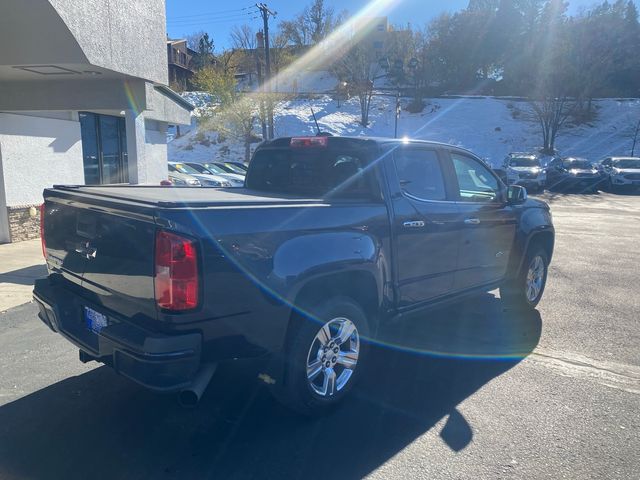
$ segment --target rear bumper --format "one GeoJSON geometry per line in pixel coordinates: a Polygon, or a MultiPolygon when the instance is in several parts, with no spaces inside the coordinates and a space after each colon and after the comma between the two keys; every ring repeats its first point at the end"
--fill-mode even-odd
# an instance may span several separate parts
{"type": "Polygon", "coordinates": [[[90,303],[61,286],[51,284],[49,279],[36,280],[33,296],[39,308],[39,318],[54,331],[64,336],[81,350],[81,359],[85,360],[93,358],[110,366],[118,373],[154,391],[165,392],[178,391],[189,386],[200,366],[201,360],[202,338],[199,333],[168,335],[148,331],[134,324],[129,320],[90,303]],[[84,307],[92,308],[108,316],[109,324],[97,333],[85,326],[83,315],[84,307]]]}

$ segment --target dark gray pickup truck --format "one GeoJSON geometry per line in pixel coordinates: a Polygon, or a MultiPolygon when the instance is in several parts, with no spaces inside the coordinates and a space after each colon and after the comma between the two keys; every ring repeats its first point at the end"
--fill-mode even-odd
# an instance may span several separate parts
{"type": "Polygon", "coordinates": [[[469,152],[452,146],[427,142],[361,138],[307,137],[278,139],[261,144],[254,154],[243,189],[184,188],[153,186],[60,186],[45,190],[42,211],[43,246],[50,275],[36,283],[34,293],[42,321],[80,348],[81,361],[100,361],[142,385],[160,392],[178,392],[183,404],[195,404],[206,387],[218,361],[268,355],[270,368],[265,376],[278,398],[299,411],[316,414],[342,399],[352,387],[366,362],[369,342],[375,338],[380,324],[398,316],[499,287],[502,299],[514,308],[535,308],[543,293],[554,244],[554,230],[548,205],[528,198],[522,186],[506,187],[482,161],[469,152]]]}

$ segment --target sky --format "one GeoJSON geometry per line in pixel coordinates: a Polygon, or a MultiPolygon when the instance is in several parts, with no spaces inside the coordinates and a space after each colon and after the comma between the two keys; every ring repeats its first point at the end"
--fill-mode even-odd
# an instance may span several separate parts
{"type": "MultiPolygon", "coordinates": [[[[232,2],[224,2],[217,0],[166,0],[167,18],[167,31],[170,38],[180,38],[197,31],[206,30],[213,39],[217,52],[229,46],[229,34],[234,25],[248,24],[253,26],[256,30],[262,28],[262,21],[256,13],[255,3],[250,0],[236,0],[232,2]]],[[[390,24],[399,25],[411,24],[421,26],[444,11],[452,12],[465,8],[469,0],[377,0],[385,5],[384,14],[389,17],[390,24]]],[[[290,19],[302,11],[305,5],[312,0],[262,0],[272,10],[278,13],[273,22],[274,27],[283,19],[290,19]]],[[[336,12],[347,11],[352,14],[358,11],[373,0],[325,0],[325,4],[334,8],[336,12]]],[[[587,7],[599,2],[592,0],[571,0],[570,5],[570,12],[574,12],[583,7],[587,7]]]]}

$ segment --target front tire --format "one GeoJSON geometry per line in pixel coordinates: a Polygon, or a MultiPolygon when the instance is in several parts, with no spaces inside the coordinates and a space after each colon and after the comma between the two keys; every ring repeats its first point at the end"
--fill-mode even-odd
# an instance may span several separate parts
{"type": "Polygon", "coordinates": [[[543,248],[535,246],[528,251],[523,268],[516,278],[505,284],[500,287],[500,294],[502,299],[509,307],[532,310],[536,308],[541,299],[545,289],[548,271],[549,259],[547,252],[543,248]]]}
{"type": "Polygon", "coordinates": [[[275,395],[277,399],[290,408],[304,415],[320,415],[340,403],[353,387],[361,375],[367,357],[369,330],[366,315],[358,303],[347,297],[336,297],[313,307],[303,314],[295,314],[292,320],[294,330],[290,340],[283,384],[275,395]]]}

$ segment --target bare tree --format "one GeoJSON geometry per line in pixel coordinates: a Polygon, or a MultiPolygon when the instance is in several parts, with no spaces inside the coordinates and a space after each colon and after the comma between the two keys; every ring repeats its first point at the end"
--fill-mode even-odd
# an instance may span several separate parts
{"type": "Polygon", "coordinates": [[[238,50],[234,49],[226,50],[221,53],[215,57],[215,63],[216,67],[222,70],[226,73],[231,73],[235,74],[239,66],[241,59],[238,50]]]}
{"type": "Polygon", "coordinates": [[[317,44],[327,37],[336,27],[342,20],[344,14],[336,16],[333,7],[326,7],[323,0],[314,0],[311,4],[305,7],[303,11],[292,20],[280,22],[280,30],[290,44],[297,46],[304,46],[317,44]]]}
{"type": "Polygon", "coordinates": [[[200,43],[200,39],[204,37],[206,33],[204,30],[201,30],[184,36],[187,41],[187,47],[195,51],[198,51],[200,43]]]}
{"type": "Polygon", "coordinates": [[[246,50],[255,50],[257,47],[256,31],[250,25],[244,24],[240,26],[234,26],[230,34],[231,44],[235,49],[246,50]]]}
{"type": "Polygon", "coordinates": [[[218,111],[204,124],[207,129],[214,130],[226,137],[243,143],[245,151],[245,162],[249,163],[251,155],[251,144],[261,140],[254,133],[254,129],[258,116],[257,110],[255,106],[255,99],[248,97],[243,97],[233,103],[218,111]]]}
{"type": "Polygon", "coordinates": [[[287,38],[282,32],[278,32],[270,37],[271,57],[271,65],[272,71],[275,75],[274,79],[275,81],[275,91],[278,92],[279,73],[294,61],[294,56],[290,50],[287,38]]]}
{"type": "Polygon", "coordinates": [[[361,125],[365,127],[369,125],[369,115],[374,87],[374,82],[379,72],[380,68],[375,56],[375,52],[371,49],[367,49],[361,42],[354,45],[334,63],[332,68],[333,72],[340,81],[346,82],[348,91],[358,96],[360,104],[361,120],[361,125]]]}
{"type": "Polygon", "coordinates": [[[542,96],[528,101],[531,109],[530,113],[531,118],[538,122],[541,129],[543,140],[543,146],[542,153],[549,154],[555,153],[555,142],[560,131],[567,121],[575,111],[576,107],[576,101],[567,97],[542,96]]]}
{"type": "Polygon", "coordinates": [[[280,30],[287,39],[290,44],[297,46],[305,46],[311,44],[311,33],[305,21],[303,13],[293,19],[280,22],[279,27],[280,30]]]}
{"type": "Polygon", "coordinates": [[[236,52],[238,69],[244,73],[248,73],[251,81],[251,75],[257,71],[256,59],[258,44],[256,33],[253,27],[245,24],[240,26],[235,26],[230,33],[230,40],[234,51],[236,52]]]}

